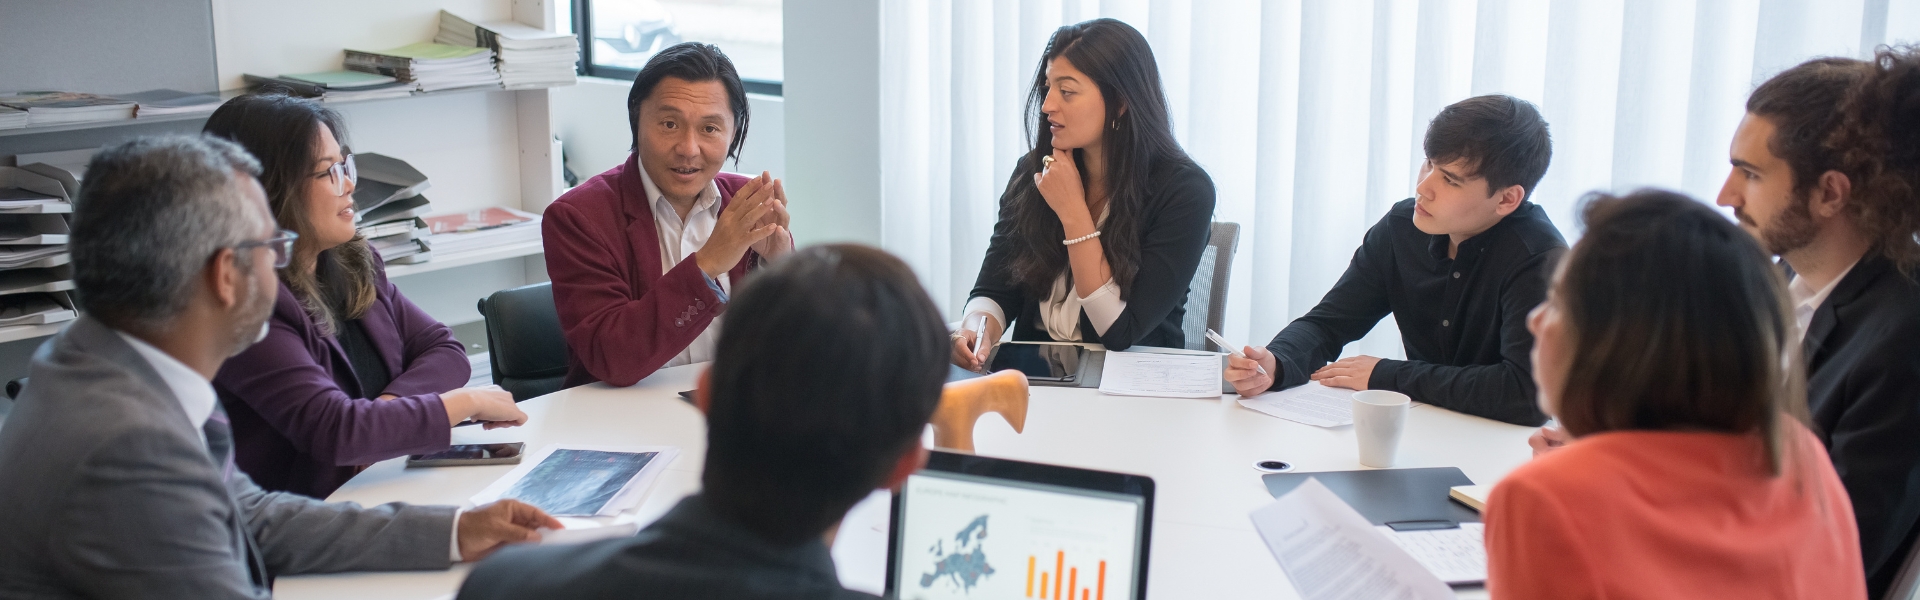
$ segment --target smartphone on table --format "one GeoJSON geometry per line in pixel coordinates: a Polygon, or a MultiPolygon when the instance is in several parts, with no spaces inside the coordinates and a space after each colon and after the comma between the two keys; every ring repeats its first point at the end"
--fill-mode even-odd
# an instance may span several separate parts
{"type": "Polygon", "coordinates": [[[432,453],[409,456],[406,463],[407,468],[424,467],[496,465],[516,464],[520,463],[524,450],[524,443],[520,442],[510,443],[474,444],[453,445],[446,450],[432,453]]]}

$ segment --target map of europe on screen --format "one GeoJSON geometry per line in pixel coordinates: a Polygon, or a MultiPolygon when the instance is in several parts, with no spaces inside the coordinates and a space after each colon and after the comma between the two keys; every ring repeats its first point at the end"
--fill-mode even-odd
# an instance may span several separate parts
{"type": "Polygon", "coordinates": [[[988,515],[980,515],[953,536],[952,552],[948,552],[944,540],[939,540],[927,550],[933,561],[933,571],[921,574],[920,583],[921,588],[930,588],[943,580],[954,589],[970,593],[982,578],[993,575],[995,571],[989,563],[982,545],[988,534],[988,515]]]}

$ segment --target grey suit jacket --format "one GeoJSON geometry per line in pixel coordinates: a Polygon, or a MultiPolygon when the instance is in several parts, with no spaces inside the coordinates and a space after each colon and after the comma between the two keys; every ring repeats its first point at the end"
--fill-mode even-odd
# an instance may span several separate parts
{"type": "Polygon", "coordinates": [[[263,492],[240,470],[223,473],[164,381],[137,351],[102,323],[84,316],[36,352],[30,371],[31,382],[0,429],[0,598],[263,598],[269,596],[273,575],[358,570],[444,569],[450,565],[449,543],[455,508],[389,504],[365,509],[351,503],[330,504],[295,495],[263,492]]]}

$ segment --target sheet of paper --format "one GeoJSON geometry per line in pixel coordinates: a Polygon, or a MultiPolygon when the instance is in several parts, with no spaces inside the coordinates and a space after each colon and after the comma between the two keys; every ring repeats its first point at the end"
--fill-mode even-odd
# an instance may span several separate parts
{"type": "Polygon", "coordinates": [[[1354,392],[1346,389],[1328,387],[1316,381],[1310,381],[1303,385],[1238,401],[1242,406],[1271,416],[1320,427],[1335,427],[1353,424],[1351,397],[1354,392]]]}
{"type": "Polygon", "coordinates": [[[1105,356],[1104,371],[1099,389],[1102,393],[1116,395],[1192,398],[1217,398],[1222,394],[1223,362],[1220,354],[1170,354],[1139,352],[1109,352],[1105,356]]]}
{"type": "Polygon", "coordinates": [[[1374,530],[1371,524],[1321,483],[1311,479],[1249,515],[1254,525],[1301,597],[1306,600],[1446,600],[1455,597],[1451,589],[1387,537],[1374,530]]]}
{"type": "Polygon", "coordinates": [[[1443,582],[1450,584],[1470,584],[1483,583],[1487,576],[1487,560],[1484,544],[1484,523],[1461,523],[1458,528],[1433,530],[1396,531],[1386,526],[1375,527],[1443,582]]]}

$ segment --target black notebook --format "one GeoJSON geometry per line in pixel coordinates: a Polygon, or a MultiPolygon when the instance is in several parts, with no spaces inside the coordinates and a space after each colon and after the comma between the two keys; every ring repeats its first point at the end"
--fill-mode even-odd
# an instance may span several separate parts
{"type": "Polygon", "coordinates": [[[1318,480],[1375,525],[1411,524],[1418,522],[1449,521],[1456,523],[1481,521],[1479,513],[1450,499],[1450,487],[1475,484],[1460,469],[1453,467],[1390,469],[1304,473],[1280,473],[1263,475],[1262,479],[1271,494],[1276,497],[1291,491],[1310,477],[1318,480]]]}

